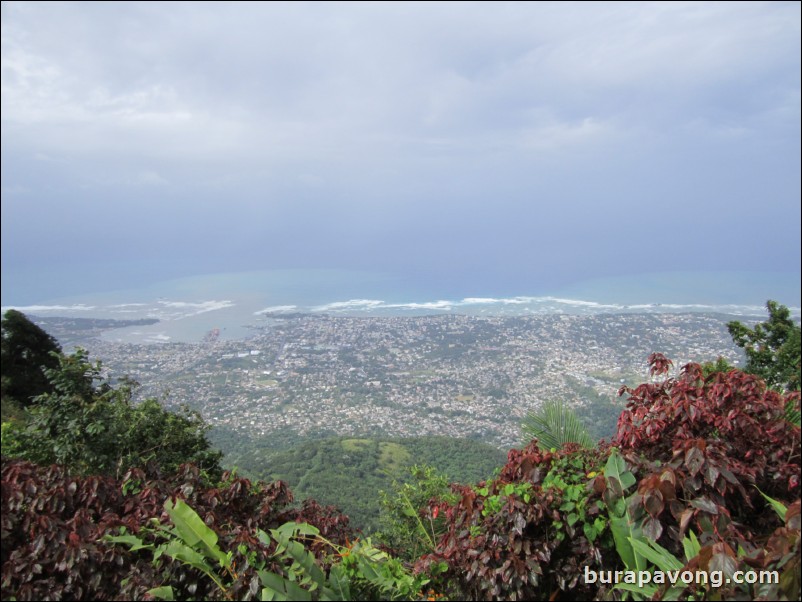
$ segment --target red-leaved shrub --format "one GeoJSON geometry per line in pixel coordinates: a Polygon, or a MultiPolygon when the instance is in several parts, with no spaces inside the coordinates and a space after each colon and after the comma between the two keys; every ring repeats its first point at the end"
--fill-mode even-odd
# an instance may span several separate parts
{"type": "Polygon", "coordinates": [[[314,524],[331,542],[342,543],[352,534],[348,527],[348,519],[331,508],[307,501],[299,508],[289,507],[293,497],[284,482],[252,484],[249,480],[226,474],[219,488],[204,484],[195,465],[183,465],[178,474],[165,479],[133,468],[120,482],[108,477],[75,477],[58,466],[42,467],[23,461],[2,459],[2,598],[24,600],[59,599],[142,599],[151,588],[167,584],[172,586],[177,599],[212,599],[215,595],[214,584],[184,563],[167,561],[164,569],[157,572],[148,556],[101,540],[105,534],[117,534],[121,526],[131,533],[139,533],[152,517],[169,523],[163,504],[169,498],[182,498],[217,532],[222,549],[234,551],[234,565],[240,568],[229,592],[236,599],[253,599],[259,589],[251,587],[257,575],[238,548],[238,544],[268,560],[270,550],[259,542],[255,529],[270,529],[292,520],[314,524]]]}

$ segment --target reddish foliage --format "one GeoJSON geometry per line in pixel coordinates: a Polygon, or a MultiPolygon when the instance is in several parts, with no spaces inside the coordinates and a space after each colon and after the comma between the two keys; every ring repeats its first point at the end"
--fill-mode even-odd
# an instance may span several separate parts
{"type": "MultiPolygon", "coordinates": [[[[620,418],[615,444],[620,447],[632,472],[639,478],[637,490],[627,492],[630,516],[638,522],[644,534],[661,543],[679,558],[685,557],[681,539],[692,528],[699,537],[703,550],[690,567],[714,569],[746,562],[736,558],[739,546],[752,554],[748,561],[762,568],[780,569],[784,575],[798,574],[799,524],[800,430],[783,419],[784,405],[797,394],[781,395],[767,389],[762,380],[739,371],[713,374],[704,379],[700,365],[688,364],[678,377],[623,390],[631,396],[620,418]],[[756,487],[790,505],[786,527],[768,507],[756,487]]],[[[433,505],[447,521],[447,529],[433,553],[418,560],[417,570],[437,573],[437,562],[447,565],[446,581],[457,585],[457,593],[472,599],[516,599],[597,598],[606,594],[595,585],[586,585],[581,576],[585,567],[604,570],[624,568],[610,536],[589,541],[581,528],[567,526],[571,504],[565,489],[543,486],[551,470],[563,471],[580,457],[585,467],[602,465],[609,450],[604,445],[587,452],[570,445],[555,453],[541,451],[534,442],[521,450],[511,450],[498,479],[476,487],[451,486],[460,499],[454,504],[439,502],[433,505]],[[517,495],[501,495],[509,484],[531,484],[529,503],[517,495]],[[561,525],[568,537],[560,542],[555,525],[561,525]]],[[[586,475],[587,522],[594,520],[595,500],[612,495],[604,476],[586,475]]],[[[652,376],[667,375],[672,363],[660,354],[650,356],[652,376]]],[[[794,588],[783,585],[774,595],[785,595],[794,588]]],[[[735,597],[756,593],[731,590],[735,597]]]]}
{"type": "MultiPolygon", "coordinates": [[[[646,476],[640,480],[637,499],[648,515],[647,533],[658,536],[665,533],[663,543],[677,553],[683,535],[690,527],[711,541],[727,541],[750,548],[756,534],[769,533],[779,522],[771,511],[764,512],[766,505],[758,489],[775,498],[788,502],[799,498],[800,450],[800,429],[784,419],[784,405],[799,396],[798,392],[783,395],[768,389],[762,379],[738,370],[712,373],[705,379],[700,365],[691,363],[683,367],[679,377],[620,390],[630,396],[627,406],[619,419],[615,442],[627,455],[627,460],[646,476]]],[[[659,353],[649,356],[653,374],[665,373],[671,363],[659,353]]]]}
{"type": "MultiPolygon", "coordinates": [[[[100,540],[104,534],[117,534],[118,527],[125,526],[129,532],[138,533],[151,517],[169,522],[162,506],[168,497],[185,499],[220,536],[219,543],[224,550],[233,550],[236,566],[248,567],[247,561],[237,550],[237,544],[243,543],[266,558],[268,550],[257,541],[256,528],[269,529],[296,518],[317,526],[330,540],[343,544],[350,534],[348,519],[331,509],[307,501],[300,510],[291,508],[292,494],[283,482],[253,485],[250,481],[226,474],[220,488],[204,486],[196,467],[184,464],[179,473],[166,479],[132,468],[121,483],[109,477],[73,477],[57,465],[47,468],[20,461],[2,459],[2,598],[24,600],[49,599],[141,599],[148,589],[167,583],[173,586],[178,599],[215,598],[212,585],[194,570],[181,563],[168,561],[166,570],[158,573],[146,556],[100,540]],[[125,494],[123,482],[133,489],[125,494]]],[[[255,575],[251,567],[241,571],[231,590],[234,599],[252,599],[255,591],[249,588],[255,575]]]]}
{"type": "Polygon", "coordinates": [[[527,482],[537,484],[541,482],[551,467],[551,461],[554,456],[551,452],[544,452],[537,445],[537,441],[533,441],[522,450],[514,449],[509,449],[507,462],[502,469],[498,480],[506,483],[527,482]]]}
{"type": "MultiPolygon", "coordinates": [[[[452,490],[461,497],[453,506],[442,502],[434,505],[447,519],[447,530],[438,543],[435,552],[420,559],[415,570],[426,571],[432,569],[434,563],[445,562],[449,569],[447,577],[457,584],[460,594],[467,599],[553,599],[561,592],[571,592],[571,596],[586,597],[594,595],[598,586],[586,587],[581,578],[583,567],[600,568],[602,562],[600,549],[582,534],[581,525],[567,526],[566,513],[558,509],[563,502],[562,491],[552,488],[543,489],[542,484],[554,461],[563,458],[580,458],[589,465],[598,459],[598,451],[581,450],[572,444],[555,453],[541,451],[535,440],[522,450],[509,450],[508,461],[497,480],[479,484],[485,487],[452,485],[452,490]],[[502,495],[505,487],[510,484],[531,484],[531,496],[528,502],[519,495],[502,495]],[[499,495],[502,502],[499,511],[487,512],[489,499],[499,495]],[[554,521],[561,521],[569,536],[560,541],[554,521]]],[[[590,498],[598,501],[600,495],[590,487],[590,498]]]]}

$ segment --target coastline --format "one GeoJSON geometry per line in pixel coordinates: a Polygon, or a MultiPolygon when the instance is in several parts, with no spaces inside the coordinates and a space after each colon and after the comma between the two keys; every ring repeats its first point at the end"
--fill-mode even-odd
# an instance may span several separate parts
{"type": "Polygon", "coordinates": [[[198,342],[212,329],[219,329],[224,340],[248,339],[254,326],[262,325],[273,316],[292,314],[377,317],[460,314],[474,316],[531,316],[552,314],[585,315],[624,313],[708,313],[729,315],[737,319],[759,319],[765,316],[765,301],[773,299],[789,307],[794,318],[800,319],[798,275],[731,272],[668,272],[589,280],[548,295],[441,295],[413,286],[403,279],[380,274],[331,270],[280,270],[276,271],[213,274],[160,282],[147,287],[56,299],[36,304],[3,306],[2,310],[13,308],[31,315],[125,319],[157,319],[159,323],[143,328],[129,327],[108,332],[104,338],[110,341],[138,343],[181,342],[198,342]]]}

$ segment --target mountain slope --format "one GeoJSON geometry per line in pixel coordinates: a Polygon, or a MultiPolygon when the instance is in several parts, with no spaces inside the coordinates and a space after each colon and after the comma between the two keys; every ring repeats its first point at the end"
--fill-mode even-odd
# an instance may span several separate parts
{"type": "Polygon", "coordinates": [[[496,468],[503,465],[507,454],[488,445],[470,440],[445,437],[421,437],[415,438],[385,440],[362,438],[334,438],[304,441],[289,449],[281,451],[253,448],[241,454],[236,461],[241,471],[255,478],[266,480],[280,479],[287,482],[298,500],[311,496],[322,503],[335,505],[351,518],[353,525],[366,531],[377,529],[380,508],[378,491],[390,489],[394,480],[404,480],[411,465],[430,465],[447,475],[450,480],[460,482],[473,482],[490,477],[496,468]]]}

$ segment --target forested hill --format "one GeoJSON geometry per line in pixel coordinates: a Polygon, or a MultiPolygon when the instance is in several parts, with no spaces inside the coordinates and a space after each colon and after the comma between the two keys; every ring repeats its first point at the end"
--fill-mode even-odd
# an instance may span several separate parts
{"type": "Polygon", "coordinates": [[[306,441],[283,451],[260,448],[256,444],[235,458],[227,458],[229,463],[235,464],[246,475],[267,481],[286,480],[298,501],[310,496],[321,503],[335,505],[350,517],[353,525],[366,531],[372,531],[379,528],[380,501],[379,491],[390,491],[394,479],[400,481],[409,476],[409,467],[413,465],[431,465],[454,482],[474,482],[491,477],[496,469],[505,463],[506,454],[494,447],[472,440],[435,436],[399,439],[333,438],[306,441]]]}

